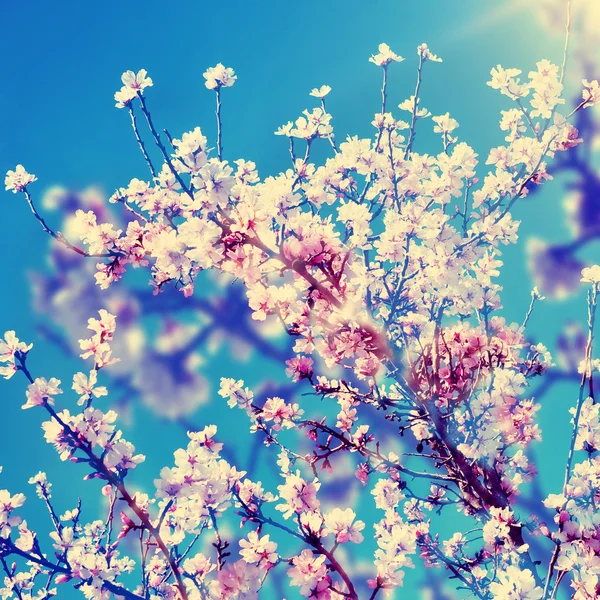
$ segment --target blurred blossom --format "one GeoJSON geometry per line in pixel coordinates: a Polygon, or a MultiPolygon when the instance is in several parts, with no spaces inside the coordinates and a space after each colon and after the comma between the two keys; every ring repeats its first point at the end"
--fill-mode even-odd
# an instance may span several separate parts
{"type": "Polygon", "coordinates": [[[556,343],[557,348],[556,357],[558,366],[568,373],[576,373],[582,358],[585,354],[586,338],[586,334],[577,323],[571,322],[566,324],[559,336],[556,343]]]}
{"type": "MultiPolygon", "coordinates": [[[[68,352],[77,352],[77,341],[85,327],[90,313],[105,307],[118,316],[120,328],[113,344],[115,355],[122,359],[111,370],[128,397],[137,397],[158,416],[175,420],[192,415],[210,397],[211,383],[201,372],[205,365],[197,349],[203,349],[212,356],[227,345],[237,360],[249,360],[260,336],[272,337],[273,323],[264,328],[248,320],[246,304],[236,289],[224,282],[214,287],[228,293],[220,300],[202,303],[202,310],[193,310],[181,304],[179,295],[175,297],[176,302],[154,312],[161,325],[145,325],[142,318],[151,295],[138,285],[115,287],[104,293],[93,283],[94,265],[59,245],[52,243],[51,271],[30,274],[36,309],[53,327],[43,326],[43,334],[68,352]],[[235,330],[238,341],[232,344],[230,327],[235,330]],[[248,321],[247,329],[239,327],[244,320],[248,321]]],[[[44,193],[41,204],[46,208],[57,212],[63,219],[62,231],[67,238],[77,239],[81,233],[81,222],[74,216],[77,209],[92,210],[101,219],[113,218],[101,191],[94,186],[77,192],[60,186],[53,186],[44,193]]],[[[266,342],[261,342],[261,350],[268,348],[276,353],[266,342]]],[[[123,216],[126,224],[132,216],[126,212],[123,216]]]]}
{"type": "Polygon", "coordinates": [[[584,264],[573,257],[569,251],[557,246],[552,246],[536,238],[528,240],[527,248],[529,268],[536,286],[547,296],[560,299],[568,296],[578,289],[580,280],[580,272],[584,264]]]}

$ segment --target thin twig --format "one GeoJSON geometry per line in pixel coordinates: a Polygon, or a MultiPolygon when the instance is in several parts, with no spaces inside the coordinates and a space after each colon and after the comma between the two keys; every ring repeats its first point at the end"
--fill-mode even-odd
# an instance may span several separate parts
{"type": "Polygon", "coordinates": [[[136,117],[131,102],[128,106],[131,119],[132,127],[137,141],[141,151],[147,163],[153,178],[156,178],[157,174],[149,155],[148,154],[143,141],[139,133],[137,126],[136,117]]]}
{"type": "Polygon", "coordinates": [[[221,108],[221,89],[219,85],[216,89],[216,109],[217,131],[217,154],[220,161],[222,160],[222,131],[221,108]]]}
{"type": "Polygon", "coordinates": [[[571,23],[571,16],[572,0],[567,0],[567,11],[565,27],[565,42],[563,56],[563,60],[561,70],[560,83],[562,84],[565,76],[568,57],[568,53],[570,37],[571,23]]]}

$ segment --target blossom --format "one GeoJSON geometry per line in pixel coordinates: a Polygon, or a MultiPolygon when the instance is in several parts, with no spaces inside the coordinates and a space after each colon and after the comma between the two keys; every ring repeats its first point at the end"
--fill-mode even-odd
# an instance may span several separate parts
{"type": "Polygon", "coordinates": [[[248,534],[247,539],[240,540],[240,554],[245,561],[252,564],[256,564],[263,568],[268,569],[274,566],[278,560],[278,556],[276,552],[277,544],[270,540],[270,535],[265,535],[260,538],[256,531],[253,531],[248,534]]]}
{"type": "Polygon", "coordinates": [[[124,72],[121,78],[124,86],[132,90],[138,91],[143,91],[144,89],[153,85],[152,79],[147,76],[147,72],[144,68],[137,72],[137,74],[130,70],[124,72]]]}
{"type": "Polygon", "coordinates": [[[521,569],[516,566],[508,566],[503,570],[499,571],[497,575],[498,581],[491,582],[489,588],[496,600],[539,600],[543,595],[542,587],[536,586],[534,577],[531,571],[527,569],[521,569]]]}
{"type": "Polygon", "coordinates": [[[202,582],[208,574],[216,569],[216,565],[213,564],[210,559],[201,553],[198,553],[191,558],[187,558],[183,563],[183,566],[186,572],[192,574],[198,582],[202,582]]]}
{"type": "Polygon", "coordinates": [[[404,497],[404,496],[398,484],[390,480],[379,479],[371,492],[375,499],[376,508],[386,510],[394,509],[404,497]]]}
{"type": "Polygon", "coordinates": [[[26,393],[27,401],[21,408],[26,409],[38,406],[42,406],[46,403],[53,405],[54,401],[53,396],[63,393],[62,392],[59,387],[61,381],[55,378],[48,380],[44,378],[37,378],[29,385],[26,393]]]}
{"type": "Polygon", "coordinates": [[[132,100],[142,93],[145,88],[153,86],[153,82],[151,78],[147,76],[147,72],[144,68],[135,73],[130,70],[127,71],[122,74],[121,78],[123,85],[121,89],[115,93],[114,97],[118,108],[123,108],[131,103],[132,100]]]}
{"type": "Polygon", "coordinates": [[[596,284],[600,284],[600,265],[594,265],[590,267],[583,268],[581,272],[581,281],[584,282],[596,284]]]}
{"type": "Polygon", "coordinates": [[[316,480],[309,483],[304,480],[300,475],[300,471],[296,471],[296,473],[287,475],[284,484],[278,486],[279,493],[282,503],[276,506],[276,509],[282,512],[284,518],[289,519],[292,515],[316,511],[320,505],[317,494],[321,484],[316,480]]]}
{"type": "Polygon", "coordinates": [[[589,81],[583,78],[582,82],[583,88],[582,95],[584,102],[583,107],[586,108],[593,106],[600,103],[600,83],[596,80],[589,81]]]}
{"type": "Polygon", "coordinates": [[[291,137],[291,133],[293,129],[293,124],[291,121],[286,123],[286,124],[281,126],[275,131],[275,135],[289,137],[291,137]]]}
{"type": "Polygon", "coordinates": [[[310,379],[314,372],[313,368],[314,362],[312,358],[305,356],[298,357],[295,357],[286,361],[287,368],[286,369],[286,375],[293,378],[294,381],[300,381],[304,379],[310,379]]]}
{"type": "Polygon", "coordinates": [[[419,108],[419,99],[415,99],[414,95],[409,97],[398,105],[399,108],[415,115],[419,118],[425,118],[431,115],[429,110],[423,107],[419,108]]]}
{"type": "Polygon", "coordinates": [[[208,450],[209,452],[217,454],[222,450],[223,444],[215,441],[214,438],[217,433],[217,427],[214,425],[205,426],[201,431],[188,432],[188,436],[195,446],[196,445],[200,446],[208,450]]]}
{"type": "Polygon", "coordinates": [[[207,139],[203,134],[199,126],[193,130],[185,133],[181,137],[181,139],[173,139],[173,145],[177,151],[177,155],[181,157],[185,157],[185,161],[186,165],[189,164],[190,155],[194,155],[194,167],[200,167],[204,165],[200,164],[196,155],[201,155],[200,158],[202,163],[206,163],[206,155],[208,151],[208,144],[207,139]]]}
{"type": "Polygon", "coordinates": [[[495,508],[490,509],[491,517],[485,524],[483,528],[483,539],[489,547],[496,547],[510,543],[510,528],[516,522],[512,514],[510,508],[503,509],[495,508]]]}
{"type": "Polygon", "coordinates": [[[456,532],[450,539],[443,542],[444,553],[447,557],[451,558],[455,558],[459,556],[463,551],[467,544],[466,537],[460,532],[456,532]]]}
{"type": "Polygon", "coordinates": [[[434,128],[434,133],[449,133],[458,127],[458,122],[454,119],[449,116],[449,112],[444,115],[436,116],[432,117],[432,119],[436,124],[434,128]]]}
{"type": "MultiPolygon", "coordinates": [[[[577,425],[577,433],[575,445],[575,450],[584,450],[590,453],[600,449],[600,405],[595,403],[594,399],[589,397],[583,401],[580,408],[577,425]]],[[[571,408],[569,412],[575,416],[577,412],[576,408],[571,408]]]]}
{"type": "Polygon", "coordinates": [[[286,403],[282,398],[277,397],[273,397],[266,400],[261,413],[261,416],[265,422],[272,423],[275,430],[283,428],[290,428],[294,427],[294,423],[293,418],[302,416],[303,412],[296,403],[290,404],[286,403]]]}
{"type": "Polygon", "coordinates": [[[400,62],[404,60],[402,57],[394,53],[387,44],[381,43],[378,48],[379,52],[375,55],[372,55],[368,60],[378,66],[386,67],[388,65],[392,62],[400,62]]]}
{"type": "Polygon", "coordinates": [[[100,319],[92,318],[88,319],[88,328],[94,332],[93,337],[78,340],[80,348],[83,352],[80,354],[81,358],[86,358],[93,357],[96,369],[105,367],[118,361],[119,359],[113,358],[110,344],[116,325],[116,317],[104,309],[100,309],[99,313],[100,319]]]}
{"type": "Polygon", "coordinates": [[[310,96],[322,99],[323,98],[327,96],[331,91],[331,87],[327,85],[324,85],[318,88],[313,88],[310,93],[310,96]]]}
{"type": "Polygon", "coordinates": [[[237,78],[233,69],[224,67],[224,64],[218,63],[217,65],[206,70],[203,75],[206,81],[205,84],[206,88],[213,90],[217,90],[222,87],[232,87],[237,78]]]}
{"type": "Polygon", "coordinates": [[[31,349],[34,345],[21,342],[16,336],[15,331],[5,331],[4,338],[0,338],[0,373],[5,379],[10,379],[18,369],[17,360],[19,356],[25,356],[31,349]],[[1,363],[6,363],[4,366],[1,363]]]}
{"type": "Polygon", "coordinates": [[[244,388],[244,380],[235,380],[231,378],[221,378],[220,387],[218,394],[222,397],[228,399],[228,404],[231,408],[237,405],[244,408],[249,408],[253,400],[254,396],[253,392],[248,388],[244,388]]]}
{"type": "Polygon", "coordinates": [[[23,166],[24,165],[18,164],[13,172],[12,170],[7,171],[5,178],[5,189],[14,193],[25,191],[26,187],[37,180],[36,176],[27,172],[23,166]]]}
{"type": "Polygon", "coordinates": [[[32,550],[34,546],[35,534],[28,528],[27,521],[23,520],[18,526],[19,536],[15,542],[15,546],[21,550],[27,552],[32,550]]]}
{"type": "Polygon", "coordinates": [[[500,66],[502,65],[498,65],[491,70],[492,79],[486,83],[494,89],[498,89],[503,94],[512,97],[519,97],[528,95],[529,91],[529,87],[526,85],[521,85],[517,77],[523,71],[513,68],[505,69],[500,66]]]}
{"type": "Polygon", "coordinates": [[[258,592],[261,586],[261,576],[262,572],[257,565],[250,564],[243,560],[240,560],[235,562],[227,564],[222,570],[218,572],[217,579],[212,588],[216,594],[210,596],[221,600],[258,600],[258,592]]]}
{"type": "Polygon", "coordinates": [[[301,596],[322,600],[329,600],[331,596],[329,591],[330,583],[325,563],[326,555],[315,555],[308,549],[304,549],[299,555],[292,558],[291,561],[292,566],[287,572],[292,586],[300,587],[299,591],[301,596]]]}
{"type": "Polygon", "coordinates": [[[356,514],[350,507],[344,510],[335,507],[332,511],[324,514],[325,534],[334,534],[337,543],[343,543],[350,542],[358,544],[362,542],[364,538],[361,532],[365,528],[365,523],[359,520],[355,520],[356,514]]]}
{"type": "Polygon", "coordinates": [[[560,81],[558,66],[553,64],[546,60],[542,60],[537,63],[537,71],[529,72],[530,86],[533,92],[533,96],[530,101],[532,109],[530,113],[531,117],[551,118],[554,110],[558,104],[564,104],[564,99],[561,98],[563,87],[560,81]]]}
{"type": "Polygon", "coordinates": [[[417,54],[425,61],[442,62],[442,59],[430,51],[426,43],[422,43],[417,49],[417,54]]]}
{"type": "Polygon", "coordinates": [[[333,130],[330,123],[331,119],[331,115],[326,112],[323,108],[319,107],[312,110],[313,111],[303,110],[303,115],[296,120],[293,127],[288,131],[287,125],[282,127],[275,133],[278,135],[286,135],[303,139],[310,140],[317,138],[326,138],[330,136],[333,130]]]}
{"type": "Polygon", "coordinates": [[[19,493],[11,496],[8,490],[0,490],[0,538],[6,539],[10,536],[12,527],[14,527],[21,523],[21,517],[12,514],[12,512],[23,505],[25,501],[25,496],[19,493]]]}
{"type": "MultiPolygon", "coordinates": [[[[377,581],[383,584],[383,588],[392,588],[402,586],[404,574],[402,568],[414,566],[410,556],[416,552],[416,526],[404,523],[401,519],[388,520],[384,519],[375,525],[375,532],[378,548],[375,553],[375,565],[377,569],[377,581]]],[[[372,580],[369,587],[374,587],[372,580]]]]}
{"type": "Polygon", "coordinates": [[[94,369],[90,371],[89,377],[80,372],[74,375],[72,388],[80,397],[77,404],[82,404],[92,397],[97,398],[108,394],[106,387],[102,386],[95,387],[97,382],[97,370],[94,369]]]}
{"type": "Polygon", "coordinates": [[[546,499],[543,500],[543,504],[548,508],[557,510],[561,508],[566,502],[567,498],[562,494],[549,494],[546,499]]]}
{"type": "Polygon", "coordinates": [[[38,495],[43,496],[40,492],[40,490],[43,490],[44,494],[50,497],[51,483],[48,482],[46,473],[42,472],[38,472],[38,474],[28,479],[28,483],[34,485],[38,486],[38,495]]]}
{"type": "Polygon", "coordinates": [[[545,296],[540,292],[537,286],[533,286],[535,287],[531,290],[531,295],[532,299],[537,300],[545,300],[545,296]]]}

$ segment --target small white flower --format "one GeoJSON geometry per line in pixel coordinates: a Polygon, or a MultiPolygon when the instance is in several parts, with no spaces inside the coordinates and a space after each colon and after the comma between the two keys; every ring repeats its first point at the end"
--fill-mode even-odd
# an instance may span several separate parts
{"type": "Polygon", "coordinates": [[[379,45],[378,50],[379,50],[378,54],[372,55],[368,60],[378,66],[382,66],[383,67],[388,65],[392,62],[400,62],[404,60],[404,58],[394,53],[387,44],[383,43],[379,45]]]}
{"type": "Polygon", "coordinates": [[[532,289],[531,294],[532,298],[538,300],[544,300],[545,296],[540,292],[537,286],[536,286],[532,289]]]}
{"type": "Polygon", "coordinates": [[[137,74],[130,70],[124,72],[121,78],[123,86],[114,96],[117,108],[123,108],[129,105],[132,100],[147,87],[151,87],[153,84],[152,78],[147,77],[147,72],[144,68],[137,72],[137,74]]]}
{"type": "Polygon", "coordinates": [[[428,47],[426,43],[424,43],[417,47],[417,54],[422,57],[424,61],[428,60],[434,62],[443,62],[441,58],[431,52],[428,47]]]}
{"type": "Polygon", "coordinates": [[[102,396],[106,396],[108,394],[106,387],[102,386],[95,387],[97,382],[97,372],[95,369],[90,371],[89,379],[84,373],[80,372],[74,375],[73,380],[72,389],[77,393],[81,395],[77,403],[80,405],[87,401],[92,396],[97,398],[102,396]]]}
{"type": "Polygon", "coordinates": [[[434,133],[450,133],[459,126],[458,122],[454,119],[450,117],[449,113],[445,113],[447,114],[432,117],[432,119],[436,124],[434,127],[434,133]]]}
{"type": "Polygon", "coordinates": [[[319,88],[313,88],[311,92],[310,91],[310,96],[318,98],[323,98],[328,95],[331,91],[331,87],[327,85],[324,85],[319,88]]]}
{"type": "Polygon", "coordinates": [[[581,278],[581,282],[591,283],[596,284],[600,284],[600,265],[595,265],[588,267],[584,268],[581,272],[582,277],[581,278]]]}
{"type": "Polygon", "coordinates": [[[10,170],[6,173],[5,182],[5,189],[14,193],[23,192],[27,186],[37,180],[36,176],[27,172],[21,164],[16,166],[14,171],[10,170]]]}
{"type": "Polygon", "coordinates": [[[226,68],[223,64],[219,63],[217,65],[206,70],[203,75],[206,80],[205,85],[209,90],[216,90],[222,87],[231,87],[237,79],[237,76],[232,68],[226,68]]]}
{"type": "Polygon", "coordinates": [[[600,83],[596,80],[589,81],[583,78],[582,83],[583,87],[582,96],[583,100],[585,101],[584,108],[590,107],[600,103],[600,83]]]}

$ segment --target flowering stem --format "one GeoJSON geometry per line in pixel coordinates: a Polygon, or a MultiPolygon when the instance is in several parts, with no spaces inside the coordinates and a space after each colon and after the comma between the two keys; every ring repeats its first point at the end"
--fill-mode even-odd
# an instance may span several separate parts
{"type": "MultiPolygon", "coordinates": [[[[549,149],[556,136],[554,136],[549,140],[536,165],[529,175],[524,179],[503,210],[499,211],[493,222],[494,225],[498,224],[510,211],[521,195],[527,184],[532,181],[546,156],[549,149]]],[[[454,251],[457,254],[467,247],[477,242],[485,237],[485,233],[481,232],[469,238],[463,243],[458,245],[454,251]]],[[[494,210],[499,209],[500,204],[505,198],[501,198],[493,207],[494,210]]]]}
{"type": "Polygon", "coordinates": [[[531,299],[529,307],[523,322],[522,324],[522,328],[525,329],[532,314],[535,303],[538,298],[538,295],[534,293],[531,294],[531,299]]]}
{"type": "MultiPolygon", "coordinates": [[[[7,575],[9,580],[13,583],[13,577],[9,568],[3,556],[0,559],[1,562],[4,570],[7,575]]],[[[19,585],[15,582],[14,583],[13,590],[15,590],[18,599],[21,600],[23,599],[19,585]]]]}
{"type": "MultiPolygon", "coordinates": [[[[54,573],[61,573],[72,577],[72,572],[69,568],[51,562],[41,555],[37,556],[19,549],[9,540],[0,540],[0,550],[7,555],[12,554],[20,556],[26,560],[37,564],[52,571],[54,573]]],[[[103,586],[115,595],[131,600],[144,600],[144,598],[121,587],[111,582],[106,581],[102,581],[103,586]]],[[[18,591],[18,598],[22,597],[18,591]]],[[[4,565],[3,557],[2,561],[4,565]]]]}
{"type": "Polygon", "coordinates": [[[458,579],[465,584],[466,588],[473,592],[476,596],[482,600],[486,598],[477,588],[475,577],[471,583],[466,577],[462,575],[457,567],[457,563],[454,563],[445,556],[435,547],[429,547],[428,549],[432,551],[435,555],[446,567],[449,570],[453,573],[454,577],[458,579]]]}
{"type": "Polygon", "coordinates": [[[333,570],[340,576],[348,589],[348,593],[344,595],[352,600],[358,600],[358,596],[351,580],[341,565],[335,558],[332,552],[327,550],[318,539],[311,535],[305,536],[276,521],[271,518],[264,515],[260,509],[254,511],[244,503],[237,493],[236,497],[245,511],[252,519],[264,524],[268,524],[289,534],[292,536],[301,540],[313,547],[316,551],[325,556],[329,561],[333,570]]]}
{"type": "MultiPolygon", "coordinates": [[[[592,369],[591,360],[593,344],[595,318],[597,306],[598,284],[593,284],[593,288],[588,294],[588,336],[585,351],[585,355],[579,391],[579,395],[573,422],[573,428],[566,466],[563,487],[563,494],[566,494],[567,487],[570,476],[575,448],[578,435],[578,430],[581,413],[585,398],[585,384],[589,375],[590,383],[590,389],[592,389],[592,369]]],[[[546,600],[561,545],[559,541],[555,541],[555,545],[549,566],[545,582],[542,600],[546,600]]],[[[559,583],[557,579],[555,590],[559,583]]]]}
{"type": "MultiPolygon", "coordinates": [[[[43,406],[55,421],[61,426],[63,430],[72,440],[76,449],[81,449],[87,457],[91,467],[119,491],[123,499],[140,520],[143,528],[147,529],[161,551],[171,570],[177,582],[177,586],[182,600],[188,600],[188,594],[180,571],[177,562],[173,559],[169,550],[161,537],[159,529],[153,526],[147,513],[139,507],[124,485],[122,478],[108,469],[101,458],[94,453],[89,443],[82,443],[80,438],[60,417],[47,401],[44,401],[43,406]]],[[[17,357],[19,361],[19,368],[30,382],[34,384],[34,380],[26,366],[26,356],[19,353],[17,357]]]]}
{"type": "MultiPolygon", "coordinates": [[[[307,270],[306,265],[300,260],[292,261],[285,256],[282,252],[276,253],[266,246],[258,237],[247,238],[246,242],[253,246],[260,249],[272,258],[278,260],[284,264],[287,268],[292,270],[304,278],[316,290],[321,294],[321,296],[336,308],[342,308],[342,303],[332,293],[307,270]]],[[[226,234],[230,231],[228,226],[220,224],[226,234]]]]}
{"type": "Polygon", "coordinates": [[[318,429],[341,442],[346,447],[357,452],[366,458],[378,459],[383,464],[413,478],[422,478],[439,481],[450,482],[454,481],[454,478],[441,474],[415,471],[395,462],[388,460],[378,452],[369,449],[365,446],[359,445],[354,443],[339,432],[320,422],[312,420],[301,420],[296,423],[301,427],[309,427],[318,429]]]}
{"type": "Polygon", "coordinates": [[[112,252],[97,254],[91,254],[71,244],[60,232],[56,232],[49,227],[43,218],[38,212],[33,202],[33,200],[28,190],[25,188],[23,192],[32,213],[41,225],[43,230],[64,246],[82,256],[89,257],[100,257],[115,256],[116,252],[112,252]]]}

